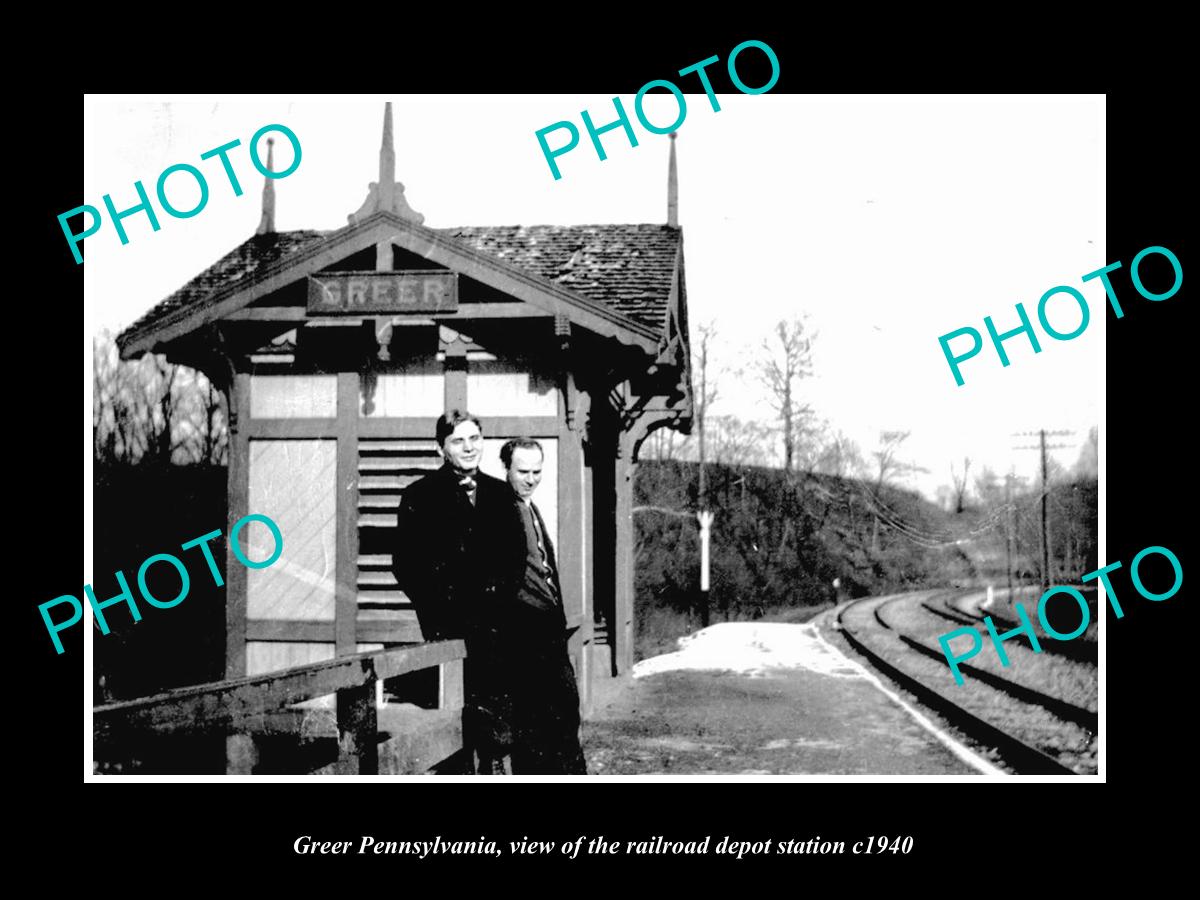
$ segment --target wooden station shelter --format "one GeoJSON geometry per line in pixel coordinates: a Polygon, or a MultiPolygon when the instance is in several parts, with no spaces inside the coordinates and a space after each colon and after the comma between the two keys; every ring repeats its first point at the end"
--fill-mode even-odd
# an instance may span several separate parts
{"type": "MultiPolygon", "coordinates": [[[[657,427],[691,431],[692,405],[682,232],[677,224],[674,140],[669,163],[667,225],[426,227],[395,178],[391,103],[385,106],[379,178],[346,226],[334,231],[275,231],[275,184],[267,178],[258,232],[135,322],[117,338],[124,360],[152,352],[203,372],[221,390],[229,423],[228,527],[250,512],[268,515],[279,527],[285,544],[281,559],[267,569],[247,569],[227,552],[225,676],[232,679],[422,639],[414,612],[390,570],[397,508],[405,486],[440,465],[434,442],[435,419],[448,408],[465,408],[481,418],[486,442],[483,470],[503,477],[497,449],[515,435],[537,437],[545,448],[544,479],[535,497],[556,540],[570,643],[586,711],[598,680],[626,672],[633,663],[634,597],[632,483],[640,443],[657,427]]],[[[267,527],[252,521],[240,534],[249,558],[264,559],[274,546],[267,527]]]]}

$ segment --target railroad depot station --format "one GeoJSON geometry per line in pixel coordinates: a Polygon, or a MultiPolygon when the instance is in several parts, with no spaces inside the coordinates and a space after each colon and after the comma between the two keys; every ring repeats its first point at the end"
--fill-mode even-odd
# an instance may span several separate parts
{"type": "MultiPolygon", "coordinates": [[[[423,651],[417,617],[391,571],[397,508],[405,486],[441,465],[434,439],[435,419],[447,409],[464,408],[483,420],[485,472],[504,477],[497,450],[509,437],[534,436],[545,448],[544,478],[535,499],[556,542],[569,640],[585,716],[593,709],[601,683],[627,672],[633,664],[634,602],[633,477],[641,443],[658,427],[690,432],[693,412],[682,232],[678,226],[674,139],[670,146],[667,224],[427,227],[396,180],[391,104],[386,104],[378,176],[365,197],[346,197],[347,225],[335,231],[275,231],[276,185],[266,179],[258,231],[143,316],[117,338],[123,360],[153,353],[203,372],[221,391],[229,425],[228,526],[250,513],[269,515],[283,534],[284,554],[268,569],[247,569],[227,550],[225,682],[196,687],[192,706],[176,691],[170,705],[118,704],[112,715],[159,729],[217,708],[230,736],[227,772],[254,771],[253,731],[230,710],[252,695],[289,703],[336,691],[341,770],[369,772],[381,763],[363,749],[367,731],[393,732],[383,705],[372,714],[362,699],[387,677],[439,664],[442,748],[453,748],[453,708],[461,703],[461,658],[423,651]],[[292,669],[273,684],[261,676],[292,669]],[[332,674],[353,669],[357,682],[332,674]],[[346,750],[357,741],[357,764],[346,750]]],[[[253,559],[270,554],[271,533],[256,521],[242,529],[240,541],[253,559]]],[[[443,751],[425,748],[419,762],[383,764],[379,771],[424,771],[443,751]]]]}

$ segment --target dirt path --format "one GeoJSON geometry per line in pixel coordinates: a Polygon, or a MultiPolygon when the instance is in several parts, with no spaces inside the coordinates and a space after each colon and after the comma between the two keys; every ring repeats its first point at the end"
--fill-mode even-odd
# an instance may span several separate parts
{"type": "Polygon", "coordinates": [[[631,685],[583,725],[584,748],[592,774],[828,774],[981,775],[879,688],[864,670],[819,637],[816,624],[729,623],[716,625],[681,640],[681,650],[638,663],[631,685]]]}

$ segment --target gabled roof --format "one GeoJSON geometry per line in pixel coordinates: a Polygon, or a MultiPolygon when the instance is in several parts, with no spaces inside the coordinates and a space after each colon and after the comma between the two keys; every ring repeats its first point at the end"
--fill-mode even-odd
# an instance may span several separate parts
{"type": "Polygon", "coordinates": [[[537,275],[577,293],[603,303],[635,320],[659,328],[664,327],[681,232],[678,228],[655,224],[568,226],[485,226],[438,229],[446,234],[532,274],[537,275]]]}
{"type": "MultiPolygon", "coordinates": [[[[665,328],[681,234],[677,227],[647,224],[628,225],[550,226],[488,226],[430,229],[443,236],[527,274],[549,282],[591,301],[600,303],[633,323],[659,331],[665,328]]],[[[253,285],[260,271],[317,246],[345,229],[334,232],[298,231],[272,233],[252,236],[137,320],[117,337],[120,346],[155,330],[157,326],[204,309],[218,296],[225,297],[242,285],[253,285]]]]}
{"type": "Polygon", "coordinates": [[[163,300],[121,332],[117,339],[119,346],[136,335],[148,330],[161,321],[176,314],[202,307],[210,294],[251,277],[256,270],[312,245],[324,237],[328,232],[301,230],[253,236],[163,300]]]}

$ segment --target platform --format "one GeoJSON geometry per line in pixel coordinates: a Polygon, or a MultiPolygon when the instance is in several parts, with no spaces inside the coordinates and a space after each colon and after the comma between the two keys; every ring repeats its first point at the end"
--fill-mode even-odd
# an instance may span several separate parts
{"type": "Polygon", "coordinates": [[[632,679],[584,724],[584,747],[591,775],[661,774],[666,775],[938,775],[969,776],[1000,773],[940,730],[919,710],[909,711],[871,673],[823,638],[815,624],[727,623],[715,625],[682,639],[679,651],[641,661],[634,667],[632,679]]]}

